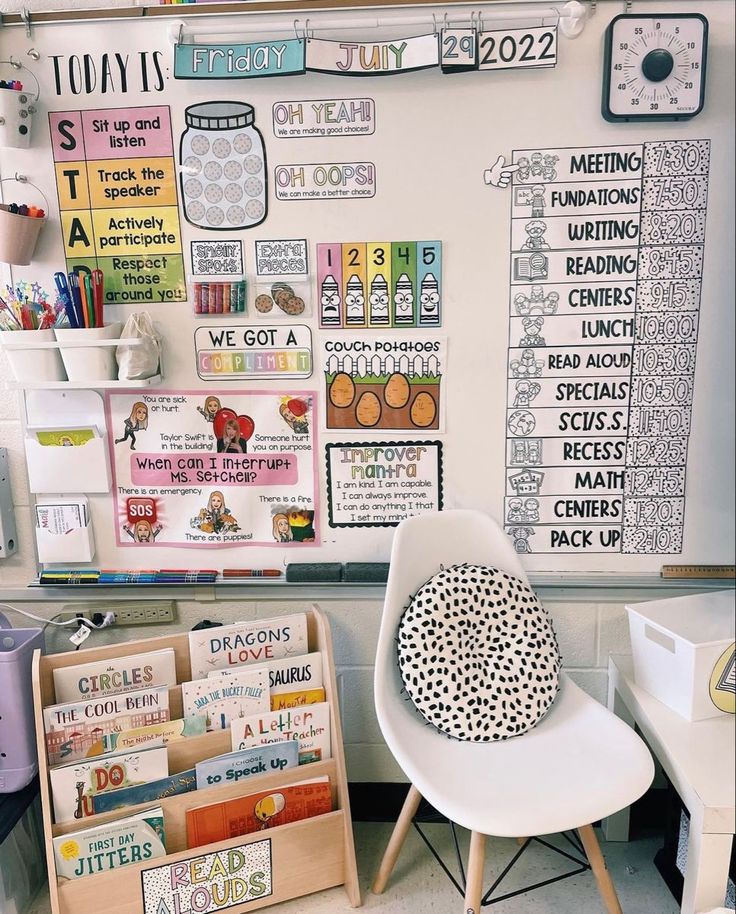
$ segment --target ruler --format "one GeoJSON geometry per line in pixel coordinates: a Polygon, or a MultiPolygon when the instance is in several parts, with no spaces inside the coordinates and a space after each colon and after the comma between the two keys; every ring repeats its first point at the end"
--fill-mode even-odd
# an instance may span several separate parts
{"type": "Polygon", "coordinates": [[[732,579],[736,578],[736,566],[730,565],[663,565],[661,568],[661,577],[665,578],[716,579],[732,579]]]}

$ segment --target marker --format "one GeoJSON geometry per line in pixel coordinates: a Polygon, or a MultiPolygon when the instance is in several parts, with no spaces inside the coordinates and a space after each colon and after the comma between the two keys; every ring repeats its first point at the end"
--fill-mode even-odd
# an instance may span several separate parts
{"type": "Polygon", "coordinates": [[[84,319],[81,300],[79,276],[73,272],[68,274],[68,279],[71,298],[73,307],[75,311],[76,327],[81,329],[86,326],[84,319]]]}
{"type": "Polygon", "coordinates": [[[97,327],[96,320],[96,314],[92,278],[89,273],[85,273],[82,280],[84,288],[88,318],[88,327],[93,328],[97,327]]]}
{"type": "Polygon", "coordinates": [[[93,298],[95,318],[95,326],[101,329],[104,325],[103,311],[104,295],[104,275],[101,270],[97,269],[92,271],[91,277],[93,292],[93,298]]]}
{"type": "Polygon", "coordinates": [[[61,272],[57,272],[54,276],[56,286],[71,328],[77,329],[78,325],[66,275],[61,272]]]}
{"type": "Polygon", "coordinates": [[[264,569],[260,570],[248,569],[223,569],[223,577],[279,577],[283,574],[280,570],[274,569],[264,569]]]}

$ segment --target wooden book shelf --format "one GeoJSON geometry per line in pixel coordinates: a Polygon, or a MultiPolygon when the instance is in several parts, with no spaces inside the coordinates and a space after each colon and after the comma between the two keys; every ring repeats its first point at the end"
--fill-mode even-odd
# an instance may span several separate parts
{"type": "MultiPolygon", "coordinates": [[[[344,886],[350,906],[361,905],[347,784],[346,771],[329,622],[315,605],[307,612],[309,651],[322,653],[325,693],[330,706],[332,758],[280,772],[250,778],[238,784],[215,786],[59,825],[54,825],[42,708],[55,703],[53,669],[172,647],[176,653],[177,684],[191,679],[188,633],[107,646],[83,651],[44,656],[36,650],[33,660],[33,688],[42,806],[52,914],[144,914],[141,872],[164,865],[186,861],[269,838],[271,842],[272,892],[268,896],[221,908],[231,914],[241,914],[335,886],[344,886]],[[186,845],[186,810],[195,807],[324,775],[329,775],[333,797],[333,812],[190,850],[186,845]],[[158,804],[164,809],[167,856],[75,880],[58,879],[51,838],[121,818],[158,804]]],[[[230,751],[230,729],[172,742],[167,748],[171,775],[192,768],[196,762],[230,751]]],[[[181,686],[170,689],[171,718],[182,717],[181,686]]]]}

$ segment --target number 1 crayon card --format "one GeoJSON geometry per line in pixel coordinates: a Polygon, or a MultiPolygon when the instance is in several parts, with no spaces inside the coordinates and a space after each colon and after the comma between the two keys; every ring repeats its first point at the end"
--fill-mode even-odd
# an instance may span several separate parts
{"type": "Polygon", "coordinates": [[[342,294],[343,286],[342,253],[340,244],[323,244],[317,244],[317,278],[319,302],[319,321],[320,327],[338,328],[343,326],[342,294]]]}

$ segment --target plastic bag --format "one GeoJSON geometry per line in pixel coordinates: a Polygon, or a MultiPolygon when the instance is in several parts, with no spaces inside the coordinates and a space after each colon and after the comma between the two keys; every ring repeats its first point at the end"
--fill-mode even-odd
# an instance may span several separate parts
{"type": "Polygon", "coordinates": [[[159,373],[161,350],[161,340],[154,328],[150,315],[146,312],[132,313],[126,321],[121,334],[122,338],[133,338],[143,340],[139,345],[121,344],[116,348],[116,357],[119,369],[118,374],[119,380],[140,380],[149,378],[159,373]]]}

